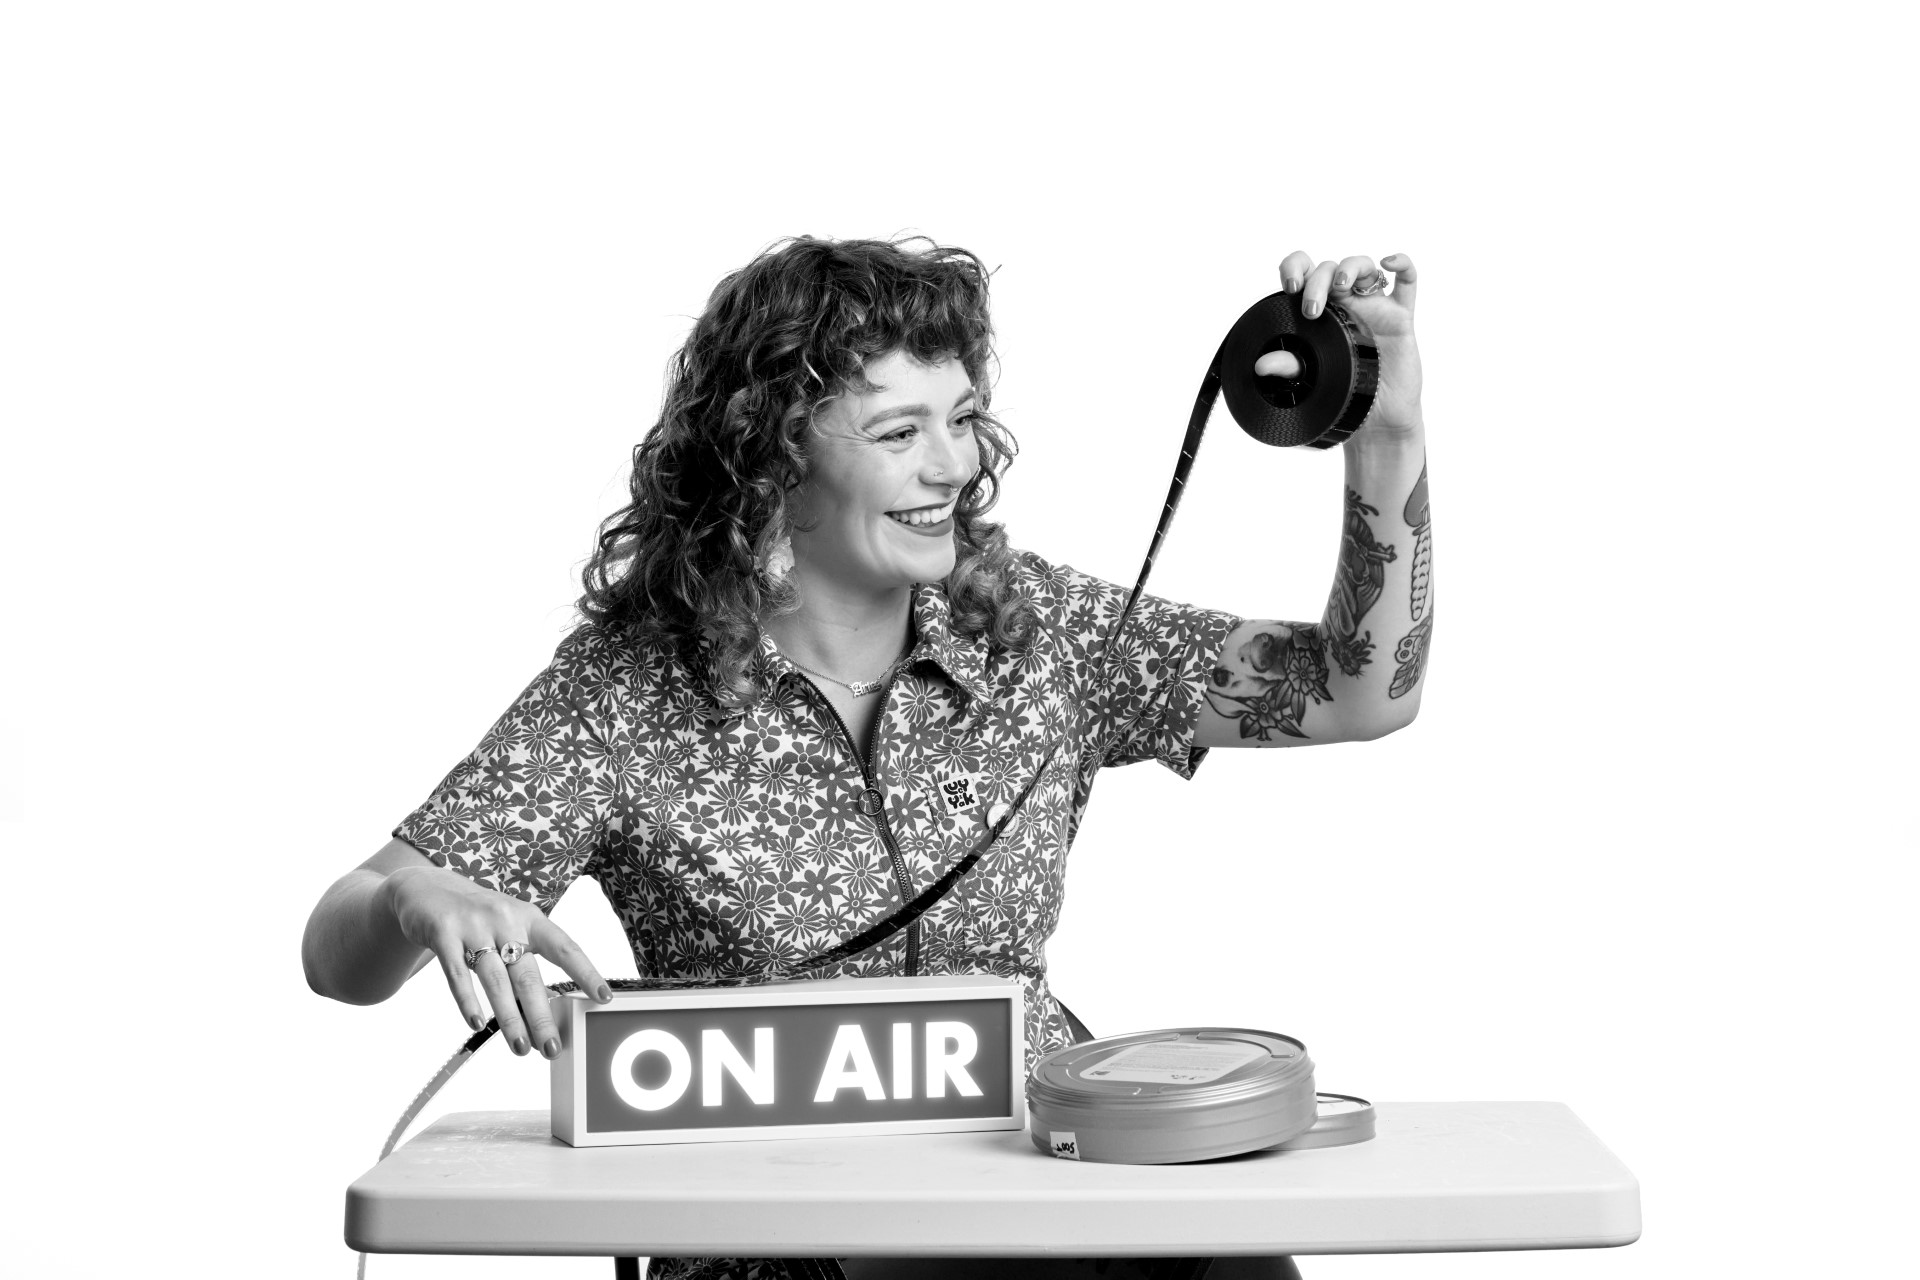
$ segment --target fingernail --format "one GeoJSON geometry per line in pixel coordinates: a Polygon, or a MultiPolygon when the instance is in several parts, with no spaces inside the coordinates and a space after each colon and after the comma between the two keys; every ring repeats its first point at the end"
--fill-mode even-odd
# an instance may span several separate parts
{"type": "Polygon", "coordinates": [[[542,1046],[543,1056],[550,1060],[558,1056],[560,1044],[557,1038],[551,1036],[542,1046]]]}
{"type": "Polygon", "coordinates": [[[1345,288],[1351,283],[1351,277],[1349,273],[1343,271],[1336,274],[1335,283],[1336,287],[1345,288]]]}
{"type": "Polygon", "coordinates": [[[514,1037],[511,1043],[512,1051],[517,1055],[523,1055],[528,1052],[529,1046],[526,1040],[519,1037],[514,1037]]]}
{"type": "Polygon", "coordinates": [[[466,1020],[471,1029],[477,1031],[484,1025],[482,1019],[477,1015],[469,1015],[466,1020]]]}
{"type": "Polygon", "coordinates": [[[602,983],[597,989],[596,996],[598,1000],[603,1003],[611,1001],[612,993],[609,985],[602,983]]]}
{"type": "Polygon", "coordinates": [[[1285,289],[1290,292],[1298,292],[1302,283],[1298,277],[1289,279],[1284,282],[1285,289]]]}
{"type": "Polygon", "coordinates": [[[1303,313],[1310,318],[1317,316],[1319,312],[1319,304],[1309,301],[1303,305],[1303,313]]]}

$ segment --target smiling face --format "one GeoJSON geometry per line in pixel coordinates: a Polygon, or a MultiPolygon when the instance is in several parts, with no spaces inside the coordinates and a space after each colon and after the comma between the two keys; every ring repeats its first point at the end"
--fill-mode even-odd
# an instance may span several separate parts
{"type": "Polygon", "coordinates": [[[960,492],[980,467],[973,427],[976,394],[964,367],[952,357],[928,365],[898,351],[869,363],[864,372],[874,391],[844,393],[817,414],[811,440],[810,475],[797,496],[793,546],[798,587],[873,596],[895,593],[916,583],[942,581],[955,567],[954,508],[960,492]]]}

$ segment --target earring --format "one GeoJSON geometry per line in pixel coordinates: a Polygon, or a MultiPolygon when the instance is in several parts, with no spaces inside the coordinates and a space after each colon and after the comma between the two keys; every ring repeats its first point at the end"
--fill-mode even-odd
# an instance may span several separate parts
{"type": "Polygon", "coordinates": [[[767,553],[760,567],[762,574],[772,583],[780,583],[792,570],[795,563],[790,535],[783,535],[767,553]]]}

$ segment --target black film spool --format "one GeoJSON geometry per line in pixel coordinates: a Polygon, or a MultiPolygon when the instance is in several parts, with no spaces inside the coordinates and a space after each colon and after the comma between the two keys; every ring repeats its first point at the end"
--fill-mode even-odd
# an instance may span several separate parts
{"type": "Polygon", "coordinates": [[[1278,291],[1253,304],[1234,325],[1221,347],[1218,362],[1223,394],[1232,415],[1246,433],[1266,445],[1325,449],[1344,442],[1361,426],[1371,408],[1378,385],[1378,351],[1369,333],[1337,303],[1330,302],[1321,316],[1309,319],[1301,313],[1298,296],[1278,291]],[[1252,371],[1259,357],[1281,349],[1292,353],[1303,365],[1300,375],[1291,379],[1259,376],[1252,371]]]}

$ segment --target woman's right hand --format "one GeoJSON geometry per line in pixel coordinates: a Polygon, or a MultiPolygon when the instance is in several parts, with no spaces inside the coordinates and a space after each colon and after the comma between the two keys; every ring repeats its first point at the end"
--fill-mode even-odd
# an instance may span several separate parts
{"type": "Polygon", "coordinates": [[[388,872],[379,891],[383,905],[408,941],[437,956],[461,1015],[476,1031],[484,1025],[487,1012],[473,989],[477,979],[503,1035],[517,1056],[536,1046],[549,1059],[558,1055],[560,1043],[548,1003],[550,998],[536,956],[552,960],[589,996],[603,1003],[611,999],[611,990],[582,949],[538,908],[522,900],[484,887],[456,872],[428,864],[402,867],[388,872]],[[501,958],[511,943],[523,950],[511,966],[501,958]],[[477,951],[470,971],[466,956],[477,951]]]}

